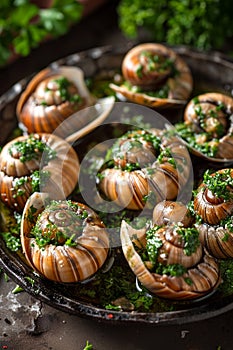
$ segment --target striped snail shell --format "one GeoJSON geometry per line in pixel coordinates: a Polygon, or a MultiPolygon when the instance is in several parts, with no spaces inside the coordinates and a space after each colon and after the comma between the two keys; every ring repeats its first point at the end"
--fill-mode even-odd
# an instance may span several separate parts
{"type": "Polygon", "coordinates": [[[154,129],[150,131],[145,131],[137,130],[129,132],[122,136],[112,148],[112,163],[107,162],[101,170],[98,184],[100,192],[104,194],[108,199],[125,208],[136,210],[140,210],[145,206],[148,196],[152,193],[155,198],[153,203],[155,204],[165,199],[170,200],[175,199],[186,183],[189,177],[190,171],[190,158],[185,146],[174,136],[170,137],[166,136],[163,130],[154,129]]]}
{"type": "Polygon", "coordinates": [[[198,230],[200,235],[200,239],[202,243],[206,248],[211,255],[219,259],[233,258],[233,232],[225,225],[210,225],[203,223],[201,224],[197,224],[196,227],[198,230]]]}
{"type": "Polygon", "coordinates": [[[150,164],[155,158],[156,150],[151,140],[148,141],[150,135],[144,132],[145,131],[138,130],[136,133],[132,132],[127,133],[124,137],[119,138],[117,142],[113,145],[112,154],[113,160],[115,165],[119,167],[124,168],[129,164],[139,164],[141,167],[150,164]],[[148,139],[147,138],[148,135],[148,139]]]}
{"type": "Polygon", "coordinates": [[[200,185],[194,198],[194,209],[196,213],[201,217],[204,222],[212,225],[219,224],[219,222],[227,217],[232,214],[233,210],[233,198],[232,194],[233,188],[233,169],[221,169],[212,174],[207,171],[204,176],[204,181],[200,185]]]}
{"type": "MultiPolygon", "coordinates": [[[[187,105],[184,112],[184,123],[189,126],[194,133],[197,144],[207,143],[215,152],[214,158],[227,159],[232,159],[233,147],[233,139],[232,135],[233,127],[232,123],[233,113],[233,97],[220,93],[214,92],[210,92],[194,97],[187,105]]],[[[201,157],[201,153],[196,151],[194,147],[192,147],[193,152],[201,157]]]]}
{"type": "Polygon", "coordinates": [[[150,239],[155,242],[155,246],[158,251],[158,258],[161,266],[165,266],[165,270],[160,269],[161,273],[158,273],[157,270],[153,270],[155,261],[146,261],[143,257],[147,249],[148,237],[145,230],[136,230],[124,221],[122,221],[121,232],[122,249],[125,257],[130,267],[143,286],[153,293],[159,296],[170,299],[192,299],[204,296],[213,291],[219,284],[221,280],[218,265],[215,259],[198,244],[195,251],[189,256],[184,253],[184,243],[182,238],[177,236],[178,231],[173,225],[162,227],[155,231],[155,236],[150,239]],[[184,270],[176,276],[165,272],[169,265],[172,266],[183,266],[184,270]]]}
{"type": "Polygon", "coordinates": [[[57,136],[50,134],[41,133],[22,136],[16,138],[6,144],[3,148],[0,154],[0,187],[1,199],[7,206],[21,213],[28,198],[34,191],[34,186],[42,191],[49,192],[52,198],[57,199],[62,199],[67,197],[74,189],[78,181],[79,167],[79,162],[78,157],[74,149],[64,140],[57,136]]]}
{"type": "Polygon", "coordinates": [[[134,47],[127,52],[122,62],[122,72],[125,83],[119,86],[114,84],[110,84],[111,88],[125,97],[130,101],[154,108],[165,107],[170,107],[176,105],[183,105],[190,95],[193,87],[193,79],[189,67],[175,51],[161,44],[155,43],[144,43],[134,47]]]}
{"type": "Polygon", "coordinates": [[[57,132],[58,136],[65,137],[76,130],[81,128],[86,123],[87,113],[85,110],[81,112],[80,111],[91,105],[94,100],[90,94],[85,84],[82,69],[75,67],[61,66],[57,68],[46,68],[34,76],[27,86],[25,91],[21,95],[17,105],[17,116],[20,123],[26,129],[28,133],[52,133],[70,116],[79,111],[79,117],[70,120],[69,126],[66,123],[64,129],[60,128],[57,132]]]}
{"type": "Polygon", "coordinates": [[[210,253],[212,255],[217,258],[226,258],[233,257],[233,233],[232,228],[233,200],[233,169],[228,168],[226,169],[222,169],[212,174],[205,174],[203,183],[198,188],[197,193],[194,199],[194,211],[201,217],[202,221],[195,224],[200,234],[200,239],[202,243],[210,253]]]}
{"type": "Polygon", "coordinates": [[[154,44],[148,43],[146,44],[141,44],[133,48],[127,52],[123,60],[122,65],[122,69],[123,77],[133,85],[142,87],[146,90],[151,89],[164,83],[172,73],[173,65],[175,57],[174,53],[171,54],[171,52],[161,44],[154,44]]]}
{"type": "Polygon", "coordinates": [[[21,227],[21,239],[23,251],[27,261],[31,267],[41,275],[56,282],[69,283],[82,281],[90,277],[98,271],[104,263],[107,257],[109,248],[109,240],[107,231],[104,225],[95,212],[84,204],[71,201],[49,201],[47,194],[34,192],[28,200],[23,211],[21,227]]]}
{"type": "Polygon", "coordinates": [[[187,227],[191,226],[193,219],[191,214],[187,206],[182,203],[178,201],[171,201],[165,200],[161,202],[160,202],[154,207],[153,212],[153,224],[156,225],[163,226],[161,225],[166,225],[170,223],[180,223],[184,226],[187,227]]]}

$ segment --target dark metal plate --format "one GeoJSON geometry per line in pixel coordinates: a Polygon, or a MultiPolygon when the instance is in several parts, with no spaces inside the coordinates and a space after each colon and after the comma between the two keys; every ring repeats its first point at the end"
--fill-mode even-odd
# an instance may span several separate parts
{"type": "MultiPolygon", "coordinates": [[[[221,314],[233,308],[233,294],[225,296],[217,292],[207,298],[194,302],[185,302],[175,311],[154,312],[120,311],[107,310],[89,302],[79,299],[75,292],[77,285],[68,285],[58,284],[42,278],[33,272],[19,255],[12,252],[7,249],[1,237],[0,240],[0,264],[6,273],[27,292],[42,301],[54,307],[69,313],[88,318],[112,323],[116,322],[135,323],[172,324],[185,324],[189,322],[205,319],[221,314]]],[[[193,95],[203,92],[212,91],[216,91],[231,94],[233,90],[233,63],[215,53],[208,55],[190,50],[185,47],[176,47],[175,49],[189,65],[193,74],[194,80],[194,90],[193,95]]],[[[124,52],[121,48],[101,47],[71,55],[52,63],[53,66],[60,65],[76,65],[83,69],[86,77],[91,77],[103,74],[110,74],[115,69],[119,69],[124,52]]],[[[1,125],[4,125],[4,132],[0,132],[0,144],[3,145],[7,140],[12,131],[17,125],[17,120],[15,114],[15,109],[19,96],[25,87],[31,77],[27,77],[15,85],[0,98],[0,119],[1,125]]],[[[164,114],[172,123],[181,116],[181,110],[170,112],[168,115],[164,114]]],[[[83,140],[83,144],[88,144],[93,139],[93,131],[91,137],[89,135],[83,140]]]]}

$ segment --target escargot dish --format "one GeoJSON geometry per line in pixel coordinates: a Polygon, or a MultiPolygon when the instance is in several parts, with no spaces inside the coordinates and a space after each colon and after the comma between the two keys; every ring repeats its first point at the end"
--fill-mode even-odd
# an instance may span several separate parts
{"type": "Polygon", "coordinates": [[[61,201],[54,201],[48,200],[47,194],[35,193],[27,200],[22,217],[21,230],[21,238],[23,251],[28,262],[32,267],[36,271],[43,276],[56,282],[69,283],[82,281],[92,276],[104,263],[108,255],[109,243],[108,235],[104,225],[95,212],[85,205],[80,203],[65,200],[61,201]]]}
{"type": "Polygon", "coordinates": [[[101,193],[109,200],[114,201],[117,205],[134,210],[139,210],[143,208],[147,202],[149,206],[151,200],[154,204],[159,202],[164,199],[170,200],[175,199],[186,183],[189,177],[190,171],[190,162],[189,153],[179,140],[174,136],[170,137],[165,134],[163,130],[155,129],[149,131],[143,130],[138,130],[130,131],[117,140],[110,151],[107,155],[106,161],[99,173],[98,180],[98,186],[101,193]]]}
{"type": "Polygon", "coordinates": [[[111,83],[110,87],[115,91],[123,96],[130,101],[155,108],[181,106],[185,104],[191,94],[193,87],[193,81],[190,69],[181,57],[180,57],[171,49],[161,44],[153,43],[145,43],[134,47],[126,53],[122,63],[122,74],[125,81],[121,86],[111,83]]]}
{"type": "Polygon", "coordinates": [[[121,237],[123,253],[130,267],[143,286],[153,293],[164,298],[173,299],[192,299],[201,297],[208,294],[217,288],[221,280],[217,261],[204,251],[199,239],[198,231],[193,227],[185,228],[175,224],[159,226],[153,226],[148,229],[135,230],[123,220],[121,228],[121,237]]]}
{"type": "Polygon", "coordinates": [[[0,138],[0,267],[19,287],[40,301],[67,313],[105,323],[130,325],[151,324],[156,326],[185,324],[211,318],[233,308],[233,130],[232,126],[233,110],[232,95],[233,63],[216,55],[209,55],[181,46],[171,47],[156,43],[128,44],[124,47],[107,46],[87,49],[61,58],[15,83],[0,99],[0,118],[2,125],[0,138]]]}
{"type": "Polygon", "coordinates": [[[184,122],[176,125],[176,128],[181,137],[187,142],[187,145],[195,155],[207,158],[207,159],[224,160],[233,159],[233,141],[232,132],[233,128],[232,124],[233,108],[233,98],[224,94],[215,92],[210,92],[194,97],[187,105],[184,112],[184,122]]]}
{"type": "Polygon", "coordinates": [[[1,199],[7,206],[21,213],[29,196],[35,191],[41,191],[48,192],[53,199],[62,199],[67,197],[74,189],[78,181],[79,167],[79,159],[74,149],[67,142],[56,135],[43,133],[39,134],[35,134],[20,136],[7,143],[3,148],[0,154],[0,192],[1,199]]]}
{"type": "Polygon", "coordinates": [[[229,168],[217,170],[214,174],[207,170],[204,175],[202,184],[198,188],[193,201],[195,213],[197,214],[199,219],[196,224],[196,226],[200,234],[200,238],[203,244],[212,255],[218,258],[233,258],[233,230],[232,226],[233,204],[233,169],[229,168]]]}

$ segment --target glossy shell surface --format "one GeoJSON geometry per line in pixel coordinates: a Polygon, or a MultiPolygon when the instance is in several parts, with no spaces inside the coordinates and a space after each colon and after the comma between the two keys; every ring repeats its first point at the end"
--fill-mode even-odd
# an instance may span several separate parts
{"type": "MultiPolygon", "coordinates": [[[[233,157],[233,139],[232,135],[233,127],[232,123],[233,107],[233,97],[217,92],[207,92],[209,93],[202,94],[195,97],[188,103],[184,111],[184,123],[191,128],[192,131],[195,132],[195,137],[197,144],[207,143],[211,147],[217,148],[215,154],[212,158],[215,162],[219,161],[230,160],[232,161],[233,157]]],[[[191,146],[190,148],[193,153],[198,156],[212,160],[211,157],[207,157],[200,151],[191,146]]]]}
{"type": "Polygon", "coordinates": [[[166,108],[184,105],[188,99],[193,89],[193,80],[191,72],[187,64],[173,50],[163,45],[154,43],[145,43],[134,47],[127,52],[122,63],[122,73],[125,81],[130,83],[132,87],[129,89],[127,85],[122,84],[122,85],[111,84],[110,87],[115,91],[125,97],[127,100],[154,108],[166,108]],[[150,94],[147,90],[153,92],[164,87],[166,84],[167,88],[167,96],[162,98],[157,95],[150,94]],[[140,91],[136,90],[140,87],[140,91]]]}
{"type": "Polygon", "coordinates": [[[123,220],[121,228],[121,234],[122,248],[129,265],[139,280],[147,289],[156,294],[165,298],[174,299],[190,299],[197,298],[209,293],[218,286],[220,282],[220,278],[218,265],[215,259],[211,257],[208,253],[202,251],[201,244],[192,255],[188,256],[183,253],[183,248],[181,239],[177,237],[173,226],[161,228],[157,231],[158,239],[162,239],[163,242],[160,256],[162,263],[171,264],[182,264],[187,267],[187,272],[180,276],[173,276],[151,272],[142,259],[140,255],[140,249],[145,248],[145,231],[134,229],[123,220]],[[162,261],[165,256],[166,262],[162,261]],[[138,247],[136,252],[135,245],[138,247]]]}
{"type": "Polygon", "coordinates": [[[146,199],[151,192],[154,196],[154,204],[166,199],[170,200],[175,199],[186,183],[189,177],[190,171],[190,161],[189,154],[186,149],[176,137],[169,137],[165,136],[163,130],[155,130],[147,131],[136,131],[123,136],[117,148],[118,155],[115,155],[113,149],[113,160],[116,166],[112,168],[108,168],[108,162],[106,168],[101,171],[99,185],[100,191],[109,199],[119,205],[132,210],[141,210],[145,205],[146,199]],[[160,145],[157,150],[153,148],[152,143],[144,141],[149,138],[157,137],[160,145]],[[126,166],[130,167],[137,164],[138,169],[129,170],[126,166]]]}
{"type": "MultiPolygon", "coordinates": [[[[28,133],[41,132],[51,133],[55,131],[60,124],[69,117],[91,105],[94,100],[91,96],[85,84],[82,70],[76,67],[69,67],[63,66],[56,69],[47,68],[36,74],[29,83],[19,99],[17,106],[17,114],[19,122],[25,127],[28,133]]],[[[84,123],[83,118],[85,119],[86,111],[80,112],[78,117],[70,128],[73,131],[81,128],[84,123]]],[[[71,132],[67,131],[59,132],[60,136],[66,136],[71,132]]]]}
{"type": "Polygon", "coordinates": [[[69,283],[82,281],[92,276],[104,263],[108,255],[109,243],[108,235],[104,225],[95,212],[84,204],[65,201],[50,202],[46,206],[47,195],[35,192],[28,200],[25,206],[22,218],[21,229],[21,237],[23,252],[28,262],[32,267],[36,271],[45,277],[56,282],[69,283]],[[33,236],[33,228],[37,225],[37,231],[40,231],[40,241],[44,237],[49,237],[50,239],[46,244],[41,247],[36,239],[36,235],[33,236]],[[68,244],[68,240],[72,240],[72,244],[68,244]]]}
{"type": "MultiPolygon", "coordinates": [[[[233,210],[233,202],[231,198],[227,198],[221,197],[221,195],[217,193],[212,189],[209,188],[208,183],[203,182],[198,188],[194,200],[194,210],[202,219],[205,222],[212,225],[219,224],[220,221],[225,219],[232,214],[233,210]]],[[[220,175],[222,180],[222,186],[226,189],[228,185],[224,182],[229,179],[233,178],[233,169],[228,168],[226,169],[222,169],[210,175],[214,182],[220,175]]],[[[218,191],[219,189],[216,181],[215,191],[218,191]]],[[[232,190],[229,186],[229,192],[232,190]]]]}
{"type": "Polygon", "coordinates": [[[159,226],[171,224],[176,223],[180,223],[185,227],[186,227],[190,226],[193,220],[193,219],[189,210],[186,205],[185,206],[182,202],[176,201],[177,202],[164,200],[160,202],[154,207],[152,220],[154,225],[159,225],[159,226]]]}
{"type": "Polygon", "coordinates": [[[3,148],[0,155],[0,182],[1,200],[8,206],[20,212],[21,213],[28,198],[33,193],[32,180],[32,176],[35,171],[39,171],[39,174],[46,173],[49,175],[44,183],[41,183],[41,191],[49,192],[52,198],[57,199],[62,199],[67,197],[74,189],[78,181],[79,167],[79,160],[77,154],[71,145],[59,137],[52,134],[42,134],[20,136],[7,143],[3,148]],[[45,150],[41,152],[33,148],[33,157],[30,159],[22,160],[20,151],[18,150],[17,145],[29,145],[35,141],[35,148],[37,143],[45,146],[45,150]],[[46,149],[53,154],[51,157],[47,158],[46,149]]]}
{"type": "MultiPolygon", "coordinates": [[[[222,197],[217,193],[213,192],[208,186],[208,183],[202,183],[198,188],[197,194],[194,199],[194,211],[202,218],[201,222],[197,222],[196,226],[200,234],[200,238],[202,243],[210,253],[212,255],[218,258],[233,258],[233,235],[231,227],[233,211],[232,188],[228,184],[233,176],[233,169],[228,168],[219,170],[210,176],[214,179],[219,178],[219,175],[222,175],[221,180],[222,178],[225,195],[223,192],[222,197]],[[229,194],[229,198],[224,199],[227,193],[229,194]]],[[[218,191],[221,185],[216,183],[216,190],[218,191]]]]}

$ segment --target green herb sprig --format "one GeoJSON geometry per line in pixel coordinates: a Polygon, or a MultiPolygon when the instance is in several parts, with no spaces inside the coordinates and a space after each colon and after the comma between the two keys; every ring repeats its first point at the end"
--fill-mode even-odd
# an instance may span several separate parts
{"type": "Polygon", "coordinates": [[[32,49],[37,47],[46,37],[57,37],[65,34],[73,23],[77,22],[81,18],[83,7],[77,0],[54,0],[49,8],[41,8],[29,0],[5,0],[0,2],[0,34],[1,38],[0,43],[0,66],[5,64],[13,52],[22,56],[26,56],[30,53],[32,49]]]}
{"type": "Polygon", "coordinates": [[[141,27],[150,35],[151,39],[157,42],[166,42],[171,45],[186,45],[198,48],[198,49],[205,50],[221,48],[226,41],[227,38],[231,38],[233,34],[232,18],[233,8],[233,2],[230,0],[201,0],[185,1],[175,0],[171,1],[137,0],[132,2],[131,0],[121,0],[118,6],[119,22],[119,26],[122,31],[127,37],[134,38],[139,37],[141,27]]]}

